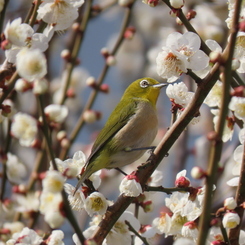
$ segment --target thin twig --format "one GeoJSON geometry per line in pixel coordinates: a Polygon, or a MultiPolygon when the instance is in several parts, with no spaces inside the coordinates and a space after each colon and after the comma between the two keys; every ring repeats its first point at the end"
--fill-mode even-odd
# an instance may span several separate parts
{"type": "Polygon", "coordinates": [[[142,240],[145,245],[149,245],[149,244],[146,238],[142,236],[134,229],[130,223],[130,221],[129,223],[126,219],[125,222],[131,232],[132,232],[138,237],[142,240]]]}
{"type": "MultiPolygon", "coordinates": [[[[44,136],[47,146],[53,167],[56,170],[58,170],[55,160],[54,151],[53,153],[52,146],[51,137],[50,137],[48,124],[46,120],[46,117],[44,111],[44,105],[42,100],[42,96],[38,96],[38,101],[41,113],[43,124],[43,128],[42,126],[44,136]]],[[[64,189],[63,189],[61,193],[62,195],[66,217],[75,231],[79,239],[82,244],[84,243],[85,239],[77,222],[72,211],[64,189]]]]}
{"type": "MultiPolygon", "coordinates": [[[[83,116],[84,111],[91,109],[99,92],[98,90],[94,89],[91,93],[80,117],[71,134],[69,138],[70,142],[70,146],[72,145],[81,129],[84,126],[85,122],[83,116]]],[[[124,39],[123,35],[129,23],[131,15],[131,11],[133,4],[131,6],[125,9],[125,14],[121,29],[118,37],[116,43],[111,52],[112,56],[116,54],[121,44],[124,39]]],[[[109,66],[105,63],[100,75],[98,76],[96,87],[100,87],[101,83],[102,84],[107,73],[109,68],[109,66]]],[[[59,157],[61,159],[65,159],[66,156],[69,150],[69,147],[62,149],[62,151],[59,157]]]]}
{"type": "Polygon", "coordinates": [[[217,125],[217,133],[213,138],[211,144],[212,144],[209,161],[207,173],[206,185],[204,199],[203,213],[200,218],[199,227],[199,231],[200,229],[197,245],[204,245],[206,242],[206,238],[207,238],[210,220],[211,207],[212,203],[212,199],[213,185],[217,182],[216,176],[218,168],[218,164],[220,160],[223,143],[222,140],[223,131],[226,120],[225,119],[227,115],[228,111],[228,106],[230,99],[229,93],[230,91],[230,83],[232,75],[232,61],[236,39],[237,31],[238,31],[236,27],[238,22],[241,1],[236,1],[236,10],[234,14],[233,22],[233,26],[231,29],[231,33],[228,45],[222,55],[223,61],[220,67],[220,69],[223,74],[223,89],[221,105],[220,113],[217,125]]]}

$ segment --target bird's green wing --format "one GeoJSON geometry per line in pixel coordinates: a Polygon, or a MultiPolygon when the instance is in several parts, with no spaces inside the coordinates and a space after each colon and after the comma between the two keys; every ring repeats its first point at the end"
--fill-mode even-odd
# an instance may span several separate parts
{"type": "Polygon", "coordinates": [[[103,147],[120,129],[124,127],[133,115],[135,114],[137,105],[137,101],[133,100],[129,100],[127,101],[123,100],[123,103],[121,100],[119,103],[113,111],[107,121],[104,127],[100,132],[95,142],[94,143],[91,153],[87,161],[87,165],[88,164],[90,160],[99,150],[103,148],[103,147]]]}

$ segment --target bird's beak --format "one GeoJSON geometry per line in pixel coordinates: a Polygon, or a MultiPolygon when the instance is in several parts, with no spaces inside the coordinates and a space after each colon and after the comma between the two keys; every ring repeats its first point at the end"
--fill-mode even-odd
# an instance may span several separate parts
{"type": "Polygon", "coordinates": [[[153,85],[154,88],[161,88],[166,86],[170,83],[161,83],[153,85]]]}

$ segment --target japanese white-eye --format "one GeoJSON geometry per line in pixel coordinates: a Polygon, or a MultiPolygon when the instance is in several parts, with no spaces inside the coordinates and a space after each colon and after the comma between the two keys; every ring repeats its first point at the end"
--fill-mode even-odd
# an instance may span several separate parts
{"type": "Polygon", "coordinates": [[[154,79],[150,78],[141,78],[130,84],[124,93],[120,101],[111,114],[104,127],[99,134],[93,145],[91,153],[81,173],[79,182],[76,187],[76,191],[81,184],[95,172],[104,168],[108,169],[117,168],[127,165],[137,160],[143,155],[145,151],[152,143],[157,133],[158,127],[158,122],[156,108],[156,104],[161,88],[167,85],[166,83],[160,83],[154,79]]]}

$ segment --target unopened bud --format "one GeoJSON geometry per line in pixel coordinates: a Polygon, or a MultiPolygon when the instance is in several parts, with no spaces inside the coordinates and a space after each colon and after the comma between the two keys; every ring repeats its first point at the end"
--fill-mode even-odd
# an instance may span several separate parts
{"type": "Polygon", "coordinates": [[[3,50],[7,50],[11,48],[12,46],[11,42],[9,40],[5,40],[1,42],[1,49],[3,50]]]}
{"type": "Polygon", "coordinates": [[[109,55],[109,52],[107,48],[105,47],[103,47],[100,52],[101,52],[101,53],[106,59],[109,55]]]}
{"type": "Polygon", "coordinates": [[[40,140],[36,139],[32,142],[31,147],[34,149],[41,149],[41,144],[40,140]]]}
{"type": "Polygon", "coordinates": [[[226,198],[224,201],[224,207],[228,210],[232,210],[236,208],[237,207],[237,203],[235,199],[232,197],[228,197],[230,198],[226,198]]]}
{"type": "Polygon", "coordinates": [[[224,79],[224,73],[222,71],[219,76],[219,78],[222,82],[224,79]]]}
{"type": "Polygon", "coordinates": [[[240,22],[239,23],[239,31],[244,32],[245,32],[245,21],[244,20],[240,22]]]}
{"type": "Polygon", "coordinates": [[[114,66],[116,64],[116,60],[115,56],[109,55],[106,59],[106,64],[109,66],[114,66]]]}
{"type": "Polygon", "coordinates": [[[100,91],[104,93],[109,93],[110,89],[109,85],[107,84],[102,84],[100,87],[100,91]]]}
{"type": "Polygon", "coordinates": [[[66,60],[69,61],[71,57],[71,55],[70,50],[66,49],[65,49],[61,51],[61,57],[66,60]]]}
{"type": "Polygon", "coordinates": [[[70,144],[70,141],[66,138],[64,138],[62,139],[60,145],[61,143],[62,148],[67,148],[65,149],[69,148],[70,144]]]}
{"type": "Polygon", "coordinates": [[[212,53],[211,51],[209,55],[210,61],[210,62],[215,63],[220,61],[221,59],[221,54],[218,52],[212,51],[212,53]]]}
{"type": "Polygon", "coordinates": [[[207,135],[207,139],[211,141],[217,141],[221,140],[221,138],[220,140],[216,131],[210,131],[207,135]]]}
{"type": "Polygon", "coordinates": [[[102,10],[101,6],[97,4],[96,3],[93,7],[92,5],[92,10],[91,8],[92,14],[93,16],[97,16],[102,10]]]}
{"type": "Polygon", "coordinates": [[[93,77],[91,76],[87,78],[86,82],[87,86],[89,86],[95,88],[96,86],[96,79],[93,77]]]}
{"type": "Polygon", "coordinates": [[[123,7],[127,7],[131,5],[134,1],[135,0],[119,0],[118,3],[119,5],[123,7]]]}
{"type": "Polygon", "coordinates": [[[190,181],[187,177],[183,176],[180,176],[180,177],[176,179],[175,184],[175,186],[180,188],[189,187],[190,185],[190,181]]]}
{"type": "Polygon", "coordinates": [[[80,24],[77,22],[76,22],[72,24],[72,29],[75,31],[80,31],[80,24]]]}
{"type": "Polygon", "coordinates": [[[84,118],[85,122],[90,123],[92,123],[100,119],[101,117],[101,113],[93,110],[86,110],[83,115],[83,120],[84,118]]]}
{"type": "Polygon", "coordinates": [[[231,67],[233,71],[237,70],[239,68],[241,63],[240,62],[238,59],[233,59],[232,62],[232,67],[231,67]]]}
{"type": "Polygon", "coordinates": [[[206,172],[204,170],[197,166],[196,166],[192,168],[191,173],[190,173],[193,178],[196,179],[201,179],[206,176],[206,172]]]}
{"type": "Polygon", "coordinates": [[[67,137],[67,135],[66,131],[62,130],[58,132],[57,135],[57,140],[60,141],[65,138],[67,137]]]}
{"type": "Polygon", "coordinates": [[[135,27],[131,26],[127,28],[124,33],[124,38],[131,40],[133,38],[136,31],[135,27]]]}
{"type": "Polygon", "coordinates": [[[177,16],[176,20],[176,24],[179,25],[183,25],[183,23],[177,16]]]}
{"type": "Polygon", "coordinates": [[[21,78],[17,80],[15,84],[15,90],[19,92],[24,92],[29,90],[33,88],[33,84],[21,78]]]}
{"type": "Polygon", "coordinates": [[[76,95],[74,88],[69,88],[66,93],[67,98],[74,98],[76,95]]]}
{"type": "Polygon", "coordinates": [[[182,0],[170,0],[170,4],[173,8],[178,9],[182,8],[184,5],[184,1],[182,0]]]}
{"type": "Polygon", "coordinates": [[[186,16],[186,17],[190,22],[190,20],[195,18],[196,14],[196,11],[195,11],[191,9],[191,11],[190,9],[186,16]]]}
{"type": "Polygon", "coordinates": [[[241,97],[245,97],[245,86],[237,86],[239,87],[235,87],[233,91],[231,92],[231,96],[241,97]]]}
{"type": "Polygon", "coordinates": [[[158,5],[159,1],[160,0],[142,0],[142,2],[150,6],[151,7],[156,7],[158,5]]]}
{"type": "Polygon", "coordinates": [[[148,200],[150,201],[147,201],[143,203],[141,204],[143,205],[141,205],[145,213],[150,212],[154,211],[153,210],[153,205],[152,201],[148,200]]]}
{"type": "Polygon", "coordinates": [[[44,94],[47,92],[48,88],[48,84],[47,80],[43,78],[44,79],[36,79],[33,83],[33,93],[37,95],[44,94]]]}
{"type": "Polygon", "coordinates": [[[225,242],[221,240],[217,240],[213,241],[209,244],[214,245],[226,245],[226,242],[225,242]]]}
{"type": "Polygon", "coordinates": [[[222,223],[224,227],[225,228],[232,229],[236,227],[236,226],[240,224],[240,218],[238,214],[233,212],[228,212],[230,213],[226,213],[223,218],[222,223]]]}
{"type": "Polygon", "coordinates": [[[2,110],[1,113],[4,117],[8,117],[9,115],[10,113],[11,115],[11,106],[9,105],[2,104],[2,106],[0,106],[1,110],[2,110]]]}

